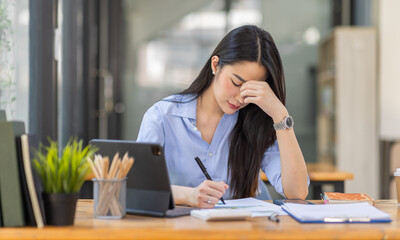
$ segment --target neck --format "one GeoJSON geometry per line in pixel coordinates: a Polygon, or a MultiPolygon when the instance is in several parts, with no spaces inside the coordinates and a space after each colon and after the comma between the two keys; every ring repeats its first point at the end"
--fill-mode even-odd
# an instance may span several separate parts
{"type": "Polygon", "coordinates": [[[197,103],[197,114],[201,114],[205,115],[210,118],[213,117],[221,118],[222,117],[224,113],[217,102],[211,85],[209,88],[204,91],[202,95],[199,96],[197,103]]]}

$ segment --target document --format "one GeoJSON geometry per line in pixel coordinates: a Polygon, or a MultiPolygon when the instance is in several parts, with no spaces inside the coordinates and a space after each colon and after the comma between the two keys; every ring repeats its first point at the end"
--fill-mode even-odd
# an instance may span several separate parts
{"type": "Polygon", "coordinates": [[[253,198],[242,198],[244,199],[226,200],[224,205],[221,201],[212,209],[191,210],[191,215],[200,218],[204,220],[233,220],[244,219],[248,217],[259,217],[270,216],[274,214],[283,215],[287,215],[287,213],[282,210],[280,206],[260,200],[253,198]]]}
{"type": "Polygon", "coordinates": [[[229,209],[244,210],[248,211],[252,213],[252,217],[265,216],[270,216],[271,214],[276,212],[280,215],[287,215],[287,213],[281,209],[281,207],[277,205],[253,198],[249,197],[251,198],[246,198],[231,200],[225,200],[226,204],[224,204],[220,201],[215,207],[215,209],[229,209]]]}
{"type": "Polygon", "coordinates": [[[366,202],[361,203],[345,204],[309,205],[290,203],[286,203],[282,205],[282,209],[295,219],[300,222],[305,223],[349,223],[372,222],[390,222],[391,220],[390,215],[372,206],[366,202]]]}

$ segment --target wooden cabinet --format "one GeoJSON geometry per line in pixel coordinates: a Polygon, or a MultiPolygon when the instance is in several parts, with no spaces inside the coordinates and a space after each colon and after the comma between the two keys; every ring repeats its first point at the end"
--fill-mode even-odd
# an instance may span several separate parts
{"type": "Polygon", "coordinates": [[[354,173],[354,180],[346,183],[345,192],[366,192],[378,198],[378,184],[379,180],[377,124],[377,76],[376,68],[377,64],[376,43],[376,33],[373,28],[357,27],[339,27],[334,29],[330,36],[321,42],[319,52],[318,81],[317,150],[317,157],[319,162],[335,164],[338,169],[354,173]]]}

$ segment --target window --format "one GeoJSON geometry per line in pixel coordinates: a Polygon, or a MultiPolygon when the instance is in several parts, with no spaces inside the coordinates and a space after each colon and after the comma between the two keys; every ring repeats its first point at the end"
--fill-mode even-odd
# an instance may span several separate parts
{"type": "Polygon", "coordinates": [[[0,109],[6,110],[7,120],[20,120],[25,122],[25,127],[28,128],[28,123],[29,73],[29,8],[29,4],[28,0],[2,0],[0,3],[0,109]]]}

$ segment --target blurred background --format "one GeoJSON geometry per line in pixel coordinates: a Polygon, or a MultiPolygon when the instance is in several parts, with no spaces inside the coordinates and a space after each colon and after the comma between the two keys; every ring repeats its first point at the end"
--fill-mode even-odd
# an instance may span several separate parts
{"type": "Polygon", "coordinates": [[[185,89],[195,78],[222,37],[233,28],[247,24],[257,25],[271,33],[280,52],[285,70],[287,93],[287,108],[296,121],[295,132],[307,163],[325,163],[353,173],[354,179],[346,182],[346,192],[365,192],[376,198],[394,198],[392,175],[396,167],[400,167],[400,109],[400,71],[398,65],[400,57],[400,16],[396,11],[400,6],[400,0],[199,0],[194,1],[176,0],[0,0],[0,109],[6,110],[8,120],[23,120],[29,133],[37,134],[43,142],[49,136],[64,145],[70,136],[77,136],[87,142],[92,138],[136,140],[143,114],[153,104],[164,97],[185,89]]]}

